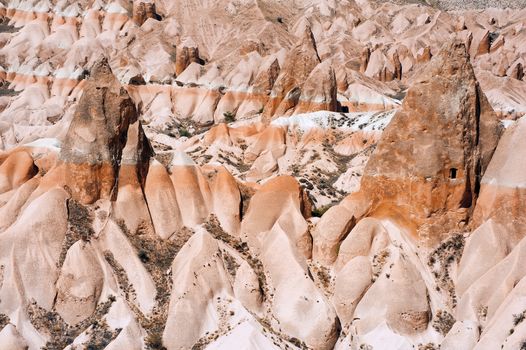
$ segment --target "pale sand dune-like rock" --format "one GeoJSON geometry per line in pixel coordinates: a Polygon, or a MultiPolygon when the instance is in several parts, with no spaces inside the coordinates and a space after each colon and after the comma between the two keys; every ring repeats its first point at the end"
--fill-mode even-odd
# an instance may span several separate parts
{"type": "Polygon", "coordinates": [[[313,233],[313,259],[326,264],[330,264],[335,261],[338,256],[341,252],[339,245],[346,237],[354,226],[356,221],[353,218],[352,213],[342,206],[336,206],[331,208],[323,215],[314,232],[313,233]]]}
{"type": "Polygon", "coordinates": [[[173,268],[175,279],[170,304],[170,309],[165,331],[162,337],[168,349],[188,348],[198,341],[200,337],[204,336],[206,331],[214,332],[214,320],[220,317],[219,312],[214,306],[217,300],[232,295],[232,289],[222,262],[218,256],[219,248],[218,243],[207,233],[200,232],[195,234],[187,243],[173,263],[173,268]]]}
{"type": "Polygon", "coordinates": [[[353,320],[354,311],[358,303],[366,292],[367,288],[371,285],[372,275],[371,263],[367,257],[362,256],[358,256],[349,261],[340,271],[336,277],[334,294],[333,299],[334,306],[343,327],[347,327],[353,320]]]}
{"type": "Polygon", "coordinates": [[[381,275],[378,279],[365,294],[355,310],[354,317],[359,318],[357,329],[358,334],[363,336],[369,333],[372,337],[382,322],[386,322],[391,332],[406,335],[421,332],[427,328],[430,316],[430,312],[427,297],[426,286],[412,263],[401,255],[395,259],[389,275],[381,275]],[[384,294],[385,289],[390,289],[390,293],[384,294]],[[383,299],[383,303],[378,303],[379,298],[383,299]]]}
{"type": "Polygon", "coordinates": [[[257,241],[260,234],[267,232],[277,225],[281,227],[285,231],[298,253],[306,256],[310,255],[312,241],[308,232],[308,226],[305,220],[304,215],[309,212],[310,203],[299,185],[292,177],[286,176],[280,176],[268,182],[259,189],[251,199],[249,207],[245,216],[241,224],[241,233],[249,242],[253,240],[256,247],[258,246],[257,241]]]}
{"type": "Polygon", "coordinates": [[[10,154],[0,165],[0,194],[17,188],[35,175],[36,171],[32,157],[26,152],[21,151],[10,154]]]}
{"type": "Polygon", "coordinates": [[[182,227],[182,223],[181,211],[178,204],[175,190],[168,173],[165,167],[159,162],[154,160],[150,164],[144,190],[145,198],[148,204],[152,221],[156,234],[165,240],[182,227]]]}
{"type": "Polygon", "coordinates": [[[364,218],[358,222],[350,232],[348,236],[342,241],[339,248],[338,257],[335,263],[336,265],[336,269],[340,269],[347,265],[347,263],[356,257],[373,255],[386,248],[389,242],[389,238],[387,232],[383,226],[378,220],[371,218],[364,218]]]}
{"type": "MultiPolygon", "coordinates": [[[[53,307],[56,290],[55,283],[59,274],[57,267],[62,243],[67,230],[67,218],[66,201],[68,196],[65,191],[57,189],[49,192],[36,199],[20,214],[19,221],[3,232],[1,237],[2,265],[7,267],[2,270],[2,280],[0,312],[13,317],[19,313],[18,309],[24,305],[28,300],[33,300],[48,311],[53,307]],[[19,288],[12,288],[15,284],[19,288]],[[48,229],[53,226],[53,230],[48,229]]],[[[36,347],[36,343],[41,342],[42,338],[37,340],[34,334],[30,338],[26,338],[32,333],[26,317],[14,318],[14,325],[25,339],[31,343],[31,347],[36,347]]]]}
{"type": "Polygon", "coordinates": [[[324,301],[325,297],[320,291],[316,289],[314,284],[305,274],[305,266],[298,259],[295,252],[294,243],[280,225],[275,227],[270,231],[261,236],[261,244],[262,248],[261,257],[262,262],[269,275],[275,290],[272,305],[272,310],[283,331],[299,339],[303,339],[308,346],[318,349],[330,349],[336,339],[336,326],[335,319],[336,315],[334,309],[324,301]],[[297,323],[297,318],[309,320],[300,327],[297,323]],[[276,259],[278,255],[280,259],[276,259]]]}
{"type": "Polygon", "coordinates": [[[57,298],[55,305],[57,311],[64,319],[68,324],[75,324],[90,316],[94,311],[102,289],[103,281],[103,274],[92,248],[89,244],[84,244],[78,242],[69,249],[64,261],[57,283],[57,298]]]}
{"type": "Polygon", "coordinates": [[[525,132],[526,120],[521,118],[505,132],[482,180],[480,196],[475,210],[474,217],[477,224],[489,219],[492,219],[505,227],[507,234],[511,236],[512,243],[523,237],[525,224],[522,216],[516,214],[524,211],[524,197],[526,180],[524,177],[524,158],[516,153],[511,151],[511,149],[520,149],[521,145],[524,141],[522,136],[525,132]]]}

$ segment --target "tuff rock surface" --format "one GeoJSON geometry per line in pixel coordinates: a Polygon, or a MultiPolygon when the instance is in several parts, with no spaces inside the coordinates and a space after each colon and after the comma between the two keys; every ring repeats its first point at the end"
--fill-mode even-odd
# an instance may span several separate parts
{"type": "Polygon", "coordinates": [[[526,269],[526,116],[526,88],[523,71],[526,57],[526,13],[520,3],[471,1],[345,1],[205,0],[157,1],[7,0],[0,5],[0,349],[440,349],[523,349],[526,345],[526,303],[524,297],[526,269]]]}

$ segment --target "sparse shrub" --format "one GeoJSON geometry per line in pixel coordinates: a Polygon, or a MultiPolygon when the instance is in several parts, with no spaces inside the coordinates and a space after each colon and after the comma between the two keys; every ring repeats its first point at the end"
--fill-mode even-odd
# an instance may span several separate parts
{"type": "Polygon", "coordinates": [[[86,348],[97,349],[103,349],[120,334],[121,329],[111,330],[103,319],[103,316],[107,314],[113,302],[111,300],[98,304],[93,314],[86,319],[74,325],[68,325],[56,311],[48,311],[41,307],[33,300],[27,307],[27,312],[31,323],[38,331],[50,333],[47,343],[42,348],[43,350],[62,349],[70,345],[88,326],[93,326],[90,338],[86,344],[86,348]]]}
{"type": "Polygon", "coordinates": [[[230,111],[226,111],[228,112],[224,112],[223,115],[225,119],[225,122],[230,123],[235,122],[235,115],[230,111]]]}
{"type": "Polygon", "coordinates": [[[322,285],[326,290],[330,287],[331,281],[331,277],[329,269],[325,267],[321,266],[319,267],[318,267],[316,272],[317,278],[322,285]]]}
{"type": "Polygon", "coordinates": [[[438,310],[438,311],[434,320],[433,321],[433,328],[438,332],[445,336],[451,329],[453,326],[456,320],[455,319],[449,312],[441,310],[438,310]]]}
{"type": "Polygon", "coordinates": [[[437,350],[441,347],[435,345],[434,343],[429,343],[425,344],[419,344],[418,346],[418,350],[437,350]]]}
{"type": "Polygon", "coordinates": [[[486,320],[487,316],[488,308],[488,306],[480,306],[477,310],[477,314],[480,319],[485,320],[486,320]]]}
{"type": "Polygon", "coordinates": [[[522,313],[518,314],[514,314],[513,317],[513,322],[514,326],[516,326],[524,321],[526,317],[524,310],[522,313]]]}
{"type": "Polygon", "coordinates": [[[150,260],[149,259],[147,252],[145,250],[141,249],[140,251],[139,249],[138,255],[139,259],[144,263],[146,263],[150,260]]]}
{"type": "Polygon", "coordinates": [[[224,251],[221,255],[223,258],[224,264],[226,268],[230,275],[234,278],[236,277],[237,271],[240,265],[237,262],[235,258],[231,256],[228,252],[224,251]]]}
{"type": "Polygon", "coordinates": [[[78,79],[79,80],[83,80],[89,78],[90,74],[89,70],[85,69],[84,69],[80,75],[78,79]]]}
{"type": "Polygon", "coordinates": [[[450,276],[450,271],[455,262],[459,262],[464,245],[464,238],[461,233],[457,233],[444,241],[430,254],[427,263],[436,279],[437,285],[449,295],[449,302],[452,307],[455,307],[457,302],[457,298],[452,280],[450,276]]]}
{"type": "Polygon", "coordinates": [[[378,252],[378,254],[375,254],[373,258],[372,264],[373,276],[373,282],[375,282],[377,278],[378,278],[390,255],[390,251],[386,248],[378,252]]]}
{"type": "Polygon", "coordinates": [[[86,242],[88,242],[95,233],[92,226],[93,218],[93,214],[87,207],[72,199],[67,200],[68,218],[68,229],[62,243],[61,252],[56,267],[61,268],[65,260],[67,252],[72,245],[79,240],[86,242]]]}
{"type": "Polygon", "coordinates": [[[330,205],[326,205],[318,208],[314,208],[312,211],[312,216],[315,217],[320,217],[328,211],[331,206],[330,205]]]}
{"type": "Polygon", "coordinates": [[[180,127],[179,132],[180,137],[189,137],[187,138],[191,137],[191,133],[185,128],[181,128],[180,127]]]}
{"type": "Polygon", "coordinates": [[[91,237],[94,233],[92,226],[93,216],[87,207],[78,202],[71,199],[67,201],[68,215],[68,222],[71,230],[81,239],[85,241],[89,241],[91,237]]]}
{"type": "Polygon", "coordinates": [[[152,333],[147,336],[145,340],[147,345],[150,349],[165,349],[165,348],[162,343],[162,338],[161,334],[157,333],[152,333]]]}
{"type": "Polygon", "coordinates": [[[260,106],[262,107],[258,110],[258,114],[262,114],[264,111],[264,106],[260,106]]]}
{"type": "Polygon", "coordinates": [[[4,328],[10,321],[10,320],[8,316],[4,314],[0,314],[0,330],[4,328]]]}

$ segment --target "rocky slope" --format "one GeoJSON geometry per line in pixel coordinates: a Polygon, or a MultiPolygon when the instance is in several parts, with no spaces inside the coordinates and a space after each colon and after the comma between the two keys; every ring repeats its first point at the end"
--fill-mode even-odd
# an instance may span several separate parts
{"type": "Polygon", "coordinates": [[[520,9],[526,7],[526,3],[522,0],[497,0],[495,1],[479,0],[462,1],[458,0],[396,0],[393,2],[400,4],[405,4],[412,3],[426,5],[435,7],[439,8],[443,10],[463,10],[484,9],[489,7],[498,8],[516,8],[520,9]]]}
{"type": "Polygon", "coordinates": [[[442,12],[447,6],[366,1],[185,0],[179,1],[20,1],[1,2],[0,69],[0,349],[522,349],[526,348],[526,303],[524,298],[526,210],[526,116],[526,84],[523,73],[526,56],[526,10],[494,9],[442,12]]]}

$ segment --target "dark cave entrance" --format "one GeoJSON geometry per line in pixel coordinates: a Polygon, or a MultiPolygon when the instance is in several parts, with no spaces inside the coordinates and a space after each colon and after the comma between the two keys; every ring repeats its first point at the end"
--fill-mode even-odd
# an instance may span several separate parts
{"type": "Polygon", "coordinates": [[[449,178],[452,179],[456,179],[457,175],[457,169],[455,168],[450,168],[449,173],[449,178]]]}

